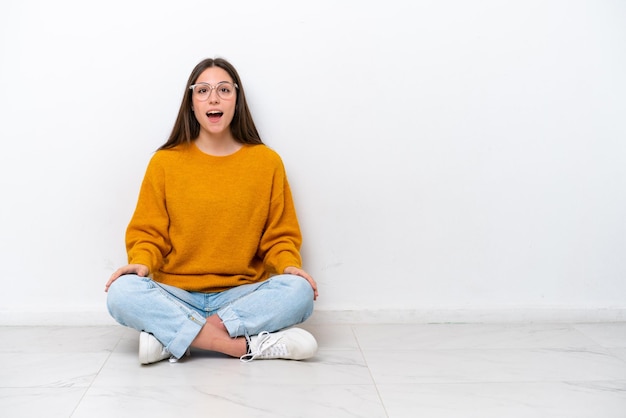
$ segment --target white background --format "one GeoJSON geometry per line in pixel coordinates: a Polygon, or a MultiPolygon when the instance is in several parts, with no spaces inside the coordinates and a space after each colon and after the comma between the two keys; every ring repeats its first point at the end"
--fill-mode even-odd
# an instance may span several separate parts
{"type": "Polygon", "coordinates": [[[104,285],[109,275],[126,261],[123,240],[146,165],[154,150],[166,140],[176,116],[187,77],[197,62],[206,57],[225,57],[239,69],[257,125],[265,142],[282,155],[290,178],[304,235],[305,268],[320,282],[317,311],[339,314],[396,312],[417,319],[464,320],[453,311],[494,319],[508,309],[520,318],[565,311],[581,317],[623,317],[626,302],[626,1],[417,1],[397,0],[235,1],[5,0],[0,5],[0,220],[0,320],[11,323],[44,321],[60,312],[76,318],[106,317],[104,285]]]}

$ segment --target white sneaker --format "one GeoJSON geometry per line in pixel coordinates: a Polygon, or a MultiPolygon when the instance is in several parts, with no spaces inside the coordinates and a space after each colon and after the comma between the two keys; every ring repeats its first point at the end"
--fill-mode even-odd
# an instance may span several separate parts
{"type": "Polygon", "coordinates": [[[314,356],[317,350],[317,343],[314,337],[308,332],[299,328],[291,328],[286,330],[274,333],[270,333],[265,331],[248,339],[249,347],[249,353],[239,358],[244,362],[249,362],[256,359],[280,359],[301,360],[309,358],[314,356]]]}
{"type": "Polygon", "coordinates": [[[152,334],[145,332],[140,332],[139,349],[139,360],[141,364],[148,364],[158,362],[170,358],[171,355],[165,348],[152,334]]]}

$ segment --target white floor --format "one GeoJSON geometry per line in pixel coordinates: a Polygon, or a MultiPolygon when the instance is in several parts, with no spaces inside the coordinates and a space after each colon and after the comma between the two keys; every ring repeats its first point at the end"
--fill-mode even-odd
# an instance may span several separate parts
{"type": "Polygon", "coordinates": [[[92,327],[0,327],[0,416],[8,418],[25,417],[119,418],[126,417],[425,417],[499,418],[530,417],[626,417],[626,323],[599,324],[518,324],[478,325],[474,324],[400,325],[326,325],[304,326],[317,336],[320,347],[317,357],[308,361],[258,361],[246,364],[217,354],[194,351],[189,359],[173,364],[166,361],[151,366],[140,366],[137,361],[138,333],[116,326],[92,327]]]}

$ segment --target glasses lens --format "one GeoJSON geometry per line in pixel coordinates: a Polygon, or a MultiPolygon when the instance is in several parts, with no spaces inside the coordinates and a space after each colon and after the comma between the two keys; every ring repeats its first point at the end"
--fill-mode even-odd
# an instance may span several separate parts
{"type": "Polygon", "coordinates": [[[205,84],[198,84],[194,87],[193,91],[194,95],[200,100],[205,100],[209,97],[211,90],[209,86],[205,84]]]}
{"type": "Polygon", "coordinates": [[[235,93],[235,88],[233,84],[226,82],[217,85],[216,88],[217,94],[223,99],[230,99],[234,97],[235,93]]]}

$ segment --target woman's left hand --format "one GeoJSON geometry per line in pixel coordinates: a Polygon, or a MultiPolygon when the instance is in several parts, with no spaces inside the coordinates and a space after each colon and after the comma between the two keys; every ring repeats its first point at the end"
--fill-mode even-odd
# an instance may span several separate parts
{"type": "Polygon", "coordinates": [[[314,292],[314,300],[316,300],[318,296],[317,284],[315,280],[305,271],[301,269],[296,267],[291,266],[284,269],[284,273],[287,274],[296,275],[302,277],[307,280],[310,284],[314,292]]]}

